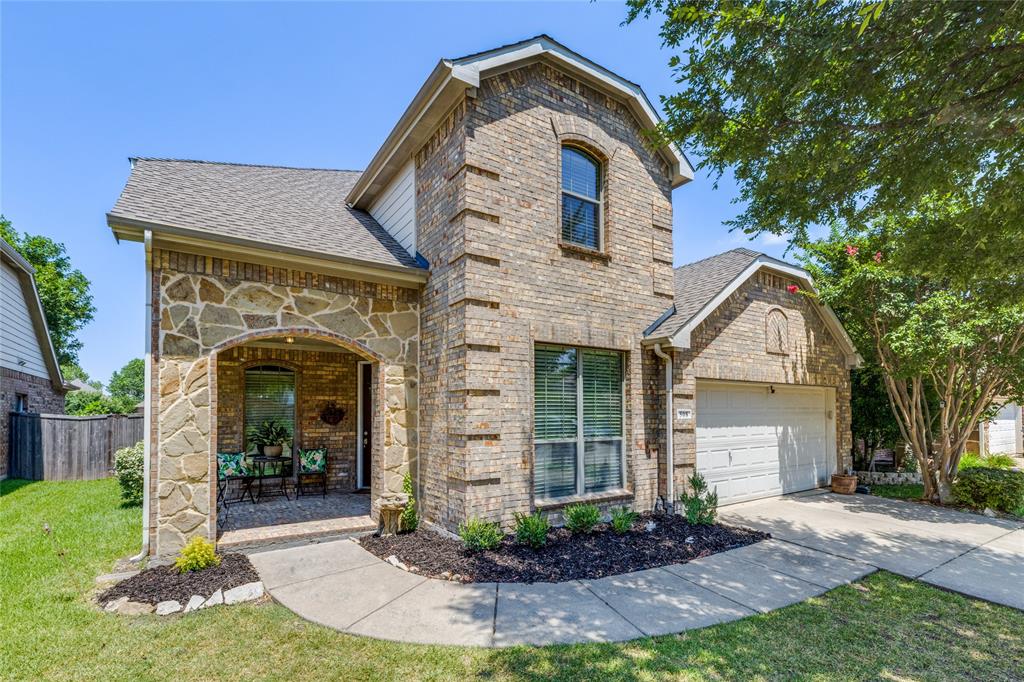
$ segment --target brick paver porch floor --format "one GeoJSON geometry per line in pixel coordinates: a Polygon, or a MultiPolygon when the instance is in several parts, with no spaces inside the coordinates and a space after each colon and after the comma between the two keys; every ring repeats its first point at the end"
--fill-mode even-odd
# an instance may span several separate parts
{"type": "Polygon", "coordinates": [[[218,545],[222,550],[255,545],[302,540],[333,535],[354,534],[376,529],[376,524],[370,517],[370,494],[331,492],[327,496],[311,495],[288,499],[282,496],[265,499],[257,504],[246,501],[231,504],[226,512],[222,507],[218,515],[218,545]]]}

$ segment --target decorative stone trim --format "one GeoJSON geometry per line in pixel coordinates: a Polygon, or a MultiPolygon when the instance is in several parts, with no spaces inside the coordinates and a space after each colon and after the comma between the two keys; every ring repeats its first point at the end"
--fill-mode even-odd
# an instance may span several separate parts
{"type": "Polygon", "coordinates": [[[918,484],[922,483],[922,478],[920,472],[883,472],[857,471],[855,473],[858,478],[858,482],[865,485],[889,485],[918,484]]]}

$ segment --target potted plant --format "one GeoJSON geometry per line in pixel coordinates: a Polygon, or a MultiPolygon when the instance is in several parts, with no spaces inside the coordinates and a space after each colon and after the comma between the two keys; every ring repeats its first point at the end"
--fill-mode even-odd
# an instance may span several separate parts
{"type": "Polygon", "coordinates": [[[834,493],[843,494],[855,494],[858,483],[858,477],[854,474],[848,471],[845,473],[837,473],[832,475],[831,480],[831,489],[834,493]]]}
{"type": "Polygon", "coordinates": [[[250,428],[248,435],[249,443],[256,445],[260,453],[269,456],[281,456],[284,445],[290,440],[291,434],[287,426],[272,419],[266,419],[259,426],[250,428]]]}

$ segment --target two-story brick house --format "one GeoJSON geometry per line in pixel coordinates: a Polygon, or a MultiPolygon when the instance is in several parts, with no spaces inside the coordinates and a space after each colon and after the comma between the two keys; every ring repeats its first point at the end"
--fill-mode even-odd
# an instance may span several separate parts
{"type": "Polygon", "coordinates": [[[108,221],[118,238],[145,241],[150,296],[147,539],[151,553],[169,554],[195,533],[216,538],[217,452],[251,450],[246,429],[271,414],[290,425],[292,449],[326,447],[329,488],[345,491],[368,489],[374,516],[383,494],[400,491],[404,474],[410,473],[423,518],[451,529],[472,516],[509,523],[515,512],[553,511],[575,499],[647,509],[674,497],[693,467],[705,470],[728,501],[815,487],[846,462],[850,446],[848,370],[857,354],[829,309],[786,287],[813,288],[801,269],[742,249],[672,271],[672,191],[694,177],[683,152],[671,146],[652,148],[644,132],[658,124],[657,114],[639,87],[542,36],[493,50],[439,63],[363,173],[139,158],[108,221]]]}

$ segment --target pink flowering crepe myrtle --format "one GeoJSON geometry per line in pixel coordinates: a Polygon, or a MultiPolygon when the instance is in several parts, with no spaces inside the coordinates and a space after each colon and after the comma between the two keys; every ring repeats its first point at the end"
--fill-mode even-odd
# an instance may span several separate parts
{"type": "Polygon", "coordinates": [[[882,261],[882,253],[879,251],[875,253],[873,258],[874,262],[879,263],[882,261]]]}
{"type": "Polygon", "coordinates": [[[859,251],[858,247],[849,244],[845,246],[845,250],[848,256],[852,257],[856,256],[859,251]]]}

